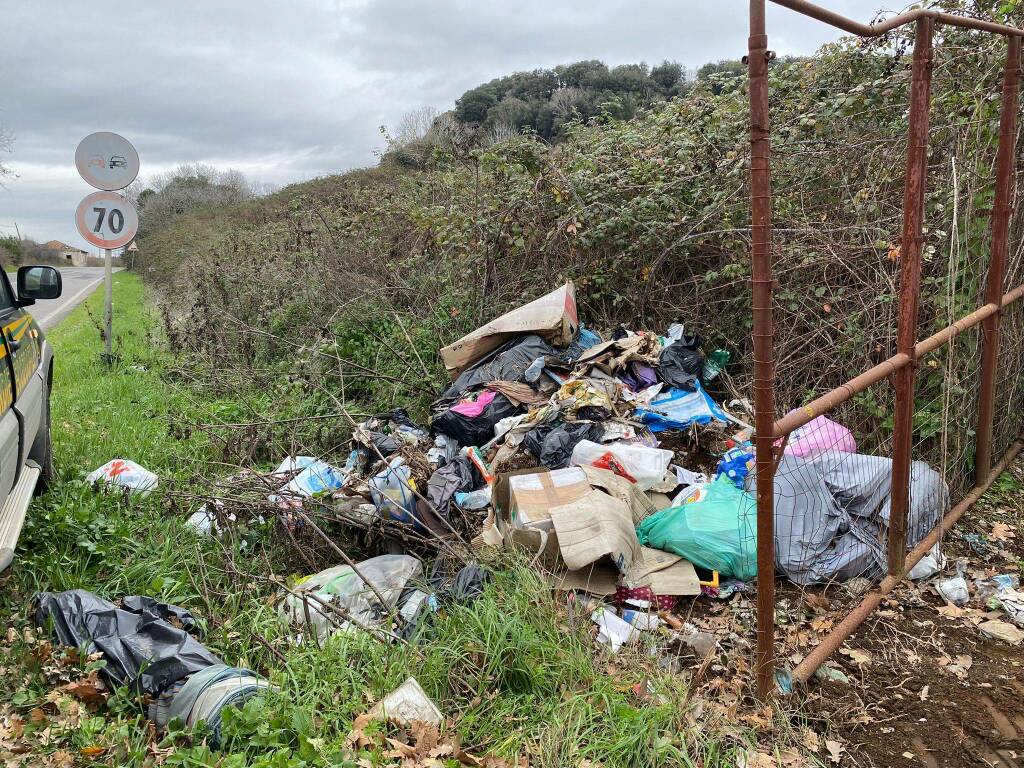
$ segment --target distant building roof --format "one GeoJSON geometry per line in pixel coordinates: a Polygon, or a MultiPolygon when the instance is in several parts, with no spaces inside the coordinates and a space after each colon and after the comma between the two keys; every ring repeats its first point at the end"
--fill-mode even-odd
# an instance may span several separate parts
{"type": "Polygon", "coordinates": [[[57,240],[52,240],[45,243],[42,247],[46,250],[58,250],[62,251],[69,250],[76,251],[80,253],[87,253],[83,250],[63,243],[57,240]]]}

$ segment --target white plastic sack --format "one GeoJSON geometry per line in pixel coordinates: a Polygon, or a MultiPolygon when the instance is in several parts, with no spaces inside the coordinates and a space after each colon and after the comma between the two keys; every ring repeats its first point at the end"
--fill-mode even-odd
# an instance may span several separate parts
{"type": "Polygon", "coordinates": [[[134,492],[147,493],[158,486],[158,476],[136,463],[129,460],[113,459],[88,475],[86,479],[88,483],[100,483],[127,488],[134,492]]]}
{"type": "Polygon", "coordinates": [[[596,639],[598,643],[606,646],[614,653],[618,652],[622,645],[632,642],[638,635],[638,630],[607,608],[601,608],[591,614],[591,620],[601,628],[596,639]]]}
{"type": "Polygon", "coordinates": [[[931,577],[942,570],[945,567],[946,561],[945,555],[941,552],[938,541],[932,549],[920,560],[910,570],[907,575],[910,580],[915,581],[931,577]]]}
{"type": "Polygon", "coordinates": [[[611,456],[630,476],[634,480],[641,491],[647,491],[662,481],[674,456],[672,451],[654,448],[636,444],[620,443],[599,444],[588,440],[582,440],[574,447],[570,460],[570,466],[592,465],[616,471],[607,465],[611,456]]]}
{"type": "Polygon", "coordinates": [[[279,615],[284,622],[306,624],[308,614],[308,625],[321,640],[337,629],[337,625],[347,628],[351,625],[337,613],[320,604],[327,601],[336,605],[358,625],[376,627],[379,617],[395,606],[407,582],[423,573],[422,564],[416,557],[404,555],[383,555],[358,563],[356,567],[361,575],[381,594],[387,605],[382,607],[373,589],[348,565],[335,566],[300,580],[293,589],[298,595],[310,594],[314,597],[305,599],[283,592],[278,608],[279,615]]]}

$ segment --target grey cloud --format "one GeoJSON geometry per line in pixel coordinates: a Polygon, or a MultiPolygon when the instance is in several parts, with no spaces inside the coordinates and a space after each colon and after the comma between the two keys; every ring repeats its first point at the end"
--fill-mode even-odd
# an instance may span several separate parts
{"type": "MultiPolygon", "coordinates": [[[[29,221],[32,236],[82,244],[73,227],[72,210],[89,188],[71,173],[52,173],[48,168],[71,168],[74,148],[81,137],[94,130],[116,130],[131,139],[141,153],[143,178],[183,162],[207,162],[248,169],[253,179],[281,184],[372,163],[383,142],[377,127],[395,124],[405,112],[425,105],[444,110],[469,87],[506,73],[594,57],[616,63],[676,59],[693,68],[709,60],[743,55],[746,43],[746,3],[741,0],[594,0],[587,2],[528,0],[513,4],[459,0],[254,0],[217,3],[183,0],[170,3],[76,2],[40,0],[5,8],[5,28],[19,32],[8,36],[0,50],[0,124],[12,129],[17,140],[9,165],[23,173],[0,192],[0,228],[29,221]]],[[[774,7],[768,16],[772,47],[781,53],[806,53],[837,36],[832,29],[774,7]]],[[[828,5],[860,20],[871,17],[878,0],[848,0],[828,5]]]]}

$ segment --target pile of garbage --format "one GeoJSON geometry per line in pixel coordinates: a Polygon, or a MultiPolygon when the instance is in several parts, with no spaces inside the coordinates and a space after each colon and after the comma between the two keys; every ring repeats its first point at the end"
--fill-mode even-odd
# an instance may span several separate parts
{"type": "MultiPolygon", "coordinates": [[[[438,600],[434,591],[415,587],[423,580],[422,556],[460,552],[463,563],[485,548],[521,548],[557,589],[581,594],[580,605],[592,605],[600,641],[615,650],[639,628],[657,627],[683,597],[732,594],[756,576],[757,536],[751,409],[743,398],[719,403],[707,389],[717,391],[731,354],[720,348],[705,355],[700,338],[677,323],[663,333],[619,328],[606,340],[579,322],[572,282],[492,321],[439,351],[453,382],[434,401],[428,425],[418,424],[401,408],[358,423],[343,467],[309,456],[288,456],[271,474],[255,475],[266,501],[278,508],[290,533],[313,523],[314,507],[329,507],[333,520],[371,532],[380,550],[391,553],[360,563],[346,561],[300,580],[280,594],[279,616],[320,641],[331,632],[356,628],[405,637],[438,600]]],[[[892,460],[858,453],[854,434],[838,423],[820,415],[782,441],[775,480],[776,570],[798,585],[881,578],[885,571],[892,460]]],[[[913,547],[936,523],[948,507],[948,490],[941,476],[921,461],[912,464],[907,543],[913,547]]],[[[190,524],[213,535],[234,516],[215,498],[192,516],[190,524]]]]}
{"type": "MultiPolygon", "coordinates": [[[[346,463],[339,467],[313,457],[287,457],[271,476],[273,489],[268,497],[302,526],[304,504],[327,504],[350,525],[374,531],[394,545],[384,551],[407,553],[360,576],[350,562],[306,578],[304,592],[342,607],[341,627],[400,609],[399,596],[422,570],[414,552],[514,547],[525,550],[556,588],[586,593],[603,601],[594,618],[611,648],[625,635],[615,621],[637,608],[667,612],[683,597],[730,591],[756,576],[757,530],[749,403],[739,398],[720,404],[706,389],[730,362],[728,350],[703,351],[700,338],[677,323],[663,333],[619,328],[607,340],[579,323],[572,282],[496,319],[439,351],[453,382],[434,401],[428,425],[417,424],[402,408],[358,423],[346,463]]],[[[858,454],[854,435],[842,425],[820,416],[792,434],[784,445],[775,482],[777,569],[797,585],[841,581],[857,577],[878,578],[885,572],[891,459],[858,454]]],[[[947,510],[949,493],[941,476],[922,462],[914,462],[907,545],[914,546],[947,510]]],[[[285,594],[280,614],[286,620],[305,624],[318,637],[338,627],[306,599],[285,594]]],[[[217,509],[208,505],[192,521],[202,529],[215,528],[217,509]]]]}

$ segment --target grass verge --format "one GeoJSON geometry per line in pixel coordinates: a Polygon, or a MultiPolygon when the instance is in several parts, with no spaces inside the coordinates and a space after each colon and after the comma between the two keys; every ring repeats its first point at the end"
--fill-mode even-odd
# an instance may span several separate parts
{"type": "MultiPolygon", "coordinates": [[[[534,766],[603,766],[734,765],[744,734],[734,730],[728,740],[695,713],[681,679],[662,672],[643,646],[611,658],[595,653],[587,615],[573,616],[552,600],[547,585],[515,558],[501,563],[484,595],[468,605],[448,606],[409,644],[386,645],[364,634],[334,636],[322,647],[292,644],[289,629],[278,622],[252,540],[232,537],[221,541],[198,536],[185,525],[190,479],[206,471],[209,448],[201,434],[178,428],[183,416],[214,405],[198,403],[160,375],[168,354],[157,338],[140,282],[130,273],[115,276],[116,363],[110,370],[101,365],[97,293],[49,335],[56,352],[53,421],[58,478],[49,492],[34,502],[14,567],[0,578],[0,598],[9,624],[0,662],[0,756],[11,765],[166,765],[298,768],[306,766],[396,764],[380,726],[370,726],[361,746],[348,739],[354,718],[412,674],[448,716],[447,729],[468,750],[534,766]],[[207,622],[206,644],[230,663],[267,674],[278,690],[226,716],[224,750],[210,751],[202,731],[156,734],[142,716],[143,705],[125,688],[103,701],[78,701],[63,684],[89,673],[101,662],[50,646],[30,631],[29,604],[34,591],[82,587],[109,598],[141,593],[187,606],[207,622]],[[134,459],[161,476],[161,489],[141,499],[96,491],[82,481],[85,473],[113,457],[134,459]]],[[[452,757],[442,757],[430,765],[457,764],[452,757]]],[[[273,538],[270,525],[257,534],[273,538]]]]}

